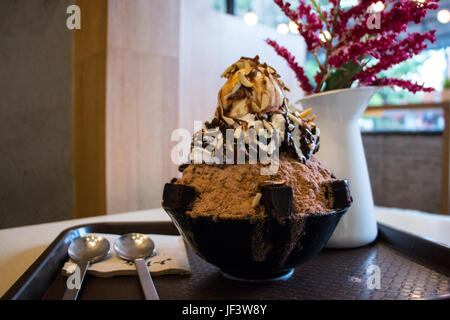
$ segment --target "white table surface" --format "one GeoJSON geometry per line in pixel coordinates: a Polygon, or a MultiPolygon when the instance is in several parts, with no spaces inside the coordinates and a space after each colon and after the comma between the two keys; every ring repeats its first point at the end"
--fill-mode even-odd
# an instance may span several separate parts
{"type": "MultiPolygon", "coordinates": [[[[170,219],[162,208],[147,210],[81,219],[76,219],[14,228],[0,229],[0,295],[1,297],[62,231],[70,227],[82,224],[99,222],[132,221],[170,221],[170,219]]],[[[410,210],[376,207],[375,211],[378,221],[393,227],[431,239],[436,241],[450,245],[450,216],[431,215],[426,213],[410,210]]]]}

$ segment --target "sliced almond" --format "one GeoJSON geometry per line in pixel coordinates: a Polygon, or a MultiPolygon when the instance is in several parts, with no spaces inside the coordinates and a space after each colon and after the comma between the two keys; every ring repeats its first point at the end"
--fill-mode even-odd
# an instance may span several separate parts
{"type": "Polygon", "coordinates": [[[253,85],[245,76],[242,70],[239,70],[238,73],[239,80],[242,84],[243,85],[246,87],[253,87],[253,85]]]}
{"type": "Polygon", "coordinates": [[[293,104],[287,103],[286,104],[291,113],[294,113],[298,111],[299,110],[292,105],[293,104]]]}
{"type": "Polygon", "coordinates": [[[311,113],[312,109],[313,108],[309,108],[300,113],[299,117],[301,118],[305,118],[306,117],[311,113]]]}
{"type": "Polygon", "coordinates": [[[259,186],[278,185],[283,185],[287,183],[287,182],[286,178],[285,180],[278,181],[268,180],[264,181],[259,184],[259,186]]]}
{"type": "Polygon", "coordinates": [[[254,208],[258,206],[262,197],[262,194],[261,193],[257,193],[253,199],[252,203],[252,207],[254,208]]]}
{"type": "Polygon", "coordinates": [[[305,120],[308,122],[311,123],[316,119],[316,115],[314,113],[312,116],[305,120]]]}
{"type": "Polygon", "coordinates": [[[229,116],[233,118],[239,118],[244,116],[248,113],[247,104],[247,100],[245,99],[243,99],[233,103],[229,116]]]}
{"type": "Polygon", "coordinates": [[[246,131],[244,131],[244,140],[245,144],[247,144],[248,146],[249,142],[249,137],[248,130],[246,131]]]}
{"type": "Polygon", "coordinates": [[[265,120],[263,120],[263,124],[264,126],[267,130],[270,135],[271,135],[273,130],[272,131],[272,126],[265,120]]]}
{"type": "Polygon", "coordinates": [[[227,94],[224,98],[228,100],[229,99],[240,89],[241,85],[241,83],[240,82],[236,82],[236,83],[229,94],[227,94]]]}
{"type": "Polygon", "coordinates": [[[288,131],[290,132],[294,130],[295,129],[295,125],[291,124],[289,124],[288,127],[288,131]]]}
{"type": "Polygon", "coordinates": [[[251,72],[251,67],[247,59],[245,62],[244,71],[243,71],[246,76],[251,72]]]}
{"type": "Polygon", "coordinates": [[[240,135],[241,137],[242,131],[242,127],[240,126],[236,128],[234,132],[234,137],[235,139],[239,139],[240,135]]]}
{"type": "Polygon", "coordinates": [[[255,112],[260,112],[261,110],[261,108],[254,102],[252,102],[252,110],[255,112]]]}
{"type": "Polygon", "coordinates": [[[234,64],[230,66],[222,73],[221,77],[224,78],[228,78],[228,74],[231,73],[231,72],[235,66],[234,64]]]}
{"type": "Polygon", "coordinates": [[[229,125],[230,125],[230,126],[234,124],[235,122],[234,120],[228,117],[224,116],[222,116],[223,120],[229,125]]]}
{"type": "Polygon", "coordinates": [[[261,110],[265,110],[268,107],[269,103],[269,97],[265,94],[262,95],[261,104],[261,110]]]}
{"type": "Polygon", "coordinates": [[[292,120],[292,121],[300,126],[304,125],[303,124],[300,119],[299,119],[290,113],[287,114],[289,119],[292,120]]]}
{"type": "Polygon", "coordinates": [[[223,139],[222,135],[221,135],[217,142],[216,146],[216,150],[217,149],[223,148],[224,139],[223,139]]]}

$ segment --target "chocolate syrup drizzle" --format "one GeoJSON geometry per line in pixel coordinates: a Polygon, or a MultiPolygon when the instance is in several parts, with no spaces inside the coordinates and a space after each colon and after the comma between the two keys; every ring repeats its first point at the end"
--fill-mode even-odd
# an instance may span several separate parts
{"type": "MultiPolygon", "coordinates": [[[[304,163],[315,153],[319,150],[320,144],[320,137],[316,135],[317,131],[315,125],[310,129],[304,125],[294,123],[289,119],[286,105],[284,103],[277,113],[282,114],[285,121],[284,126],[284,140],[278,145],[280,153],[285,153],[292,157],[297,158],[303,163],[304,163]],[[299,141],[300,149],[299,151],[294,141],[296,137],[292,134],[296,127],[298,127],[300,132],[299,141]],[[310,148],[312,144],[315,148],[310,148]]],[[[222,135],[223,140],[222,153],[223,159],[222,163],[226,163],[227,144],[225,140],[227,129],[234,129],[233,126],[228,125],[223,119],[214,118],[209,122],[205,122],[204,127],[209,130],[217,128],[222,135]]],[[[235,164],[237,161],[238,147],[237,139],[233,138],[234,162],[235,164]]],[[[245,159],[246,163],[249,159],[250,143],[244,143],[246,151],[245,159]]],[[[265,119],[260,115],[255,113],[255,121],[265,119]]],[[[178,166],[181,173],[189,163],[178,166]]],[[[194,139],[195,135],[201,132],[197,132],[194,136],[191,143],[191,153],[194,148],[194,139]]],[[[267,113],[268,117],[266,120],[270,121],[272,116],[275,112],[267,113]]],[[[208,144],[204,139],[202,142],[202,148],[206,148],[208,144]]],[[[271,142],[271,138],[267,137],[267,145],[271,142]]]]}

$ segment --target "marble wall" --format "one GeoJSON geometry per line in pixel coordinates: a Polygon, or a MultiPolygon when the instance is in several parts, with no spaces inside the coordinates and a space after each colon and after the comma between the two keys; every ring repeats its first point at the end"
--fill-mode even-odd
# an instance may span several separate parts
{"type": "Polygon", "coordinates": [[[71,85],[72,33],[66,26],[66,8],[72,2],[67,0],[2,0],[0,6],[0,228],[72,218],[72,177],[71,144],[72,130],[71,85]]]}

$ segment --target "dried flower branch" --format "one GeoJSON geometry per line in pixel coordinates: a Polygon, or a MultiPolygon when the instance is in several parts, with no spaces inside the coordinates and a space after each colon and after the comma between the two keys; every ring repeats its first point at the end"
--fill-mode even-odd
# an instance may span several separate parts
{"type": "Polygon", "coordinates": [[[274,48],[278,55],[284,58],[290,67],[295,73],[297,79],[302,89],[309,94],[313,92],[313,88],[305,74],[304,69],[300,66],[298,64],[295,60],[295,58],[287,49],[283,47],[278,45],[275,41],[269,39],[265,39],[267,43],[274,48]]]}
{"type": "Polygon", "coordinates": [[[407,33],[407,26],[411,23],[420,23],[429,10],[437,10],[439,0],[379,0],[385,8],[380,12],[374,12],[373,7],[377,0],[359,0],[358,4],[348,9],[342,9],[339,0],[330,0],[329,11],[324,10],[316,0],[310,0],[308,5],[305,0],[299,0],[299,6],[295,9],[291,8],[291,4],[283,0],[274,0],[275,4],[279,6],[285,15],[299,26],[299,34],[304,39],[308,51],[312,53],[318,65],[318,71],[314,78],[315,86],[313,87],[305,75],[304,71],[295,61],[295,57],[285,48],[270,39],[265,40],[280,56],[284,58],[295,73],[301,87],[307,94],[323,91],[350,87],[355,84],[362,85],[397,86],[408,90],[412,92],[433,90],[407,80],[395,79],[382,79],[378,78],[379,73],[410,58],[419,53],[427,47],[427,42],[436,42],[435,30],[424,33],[407,33]]]}

